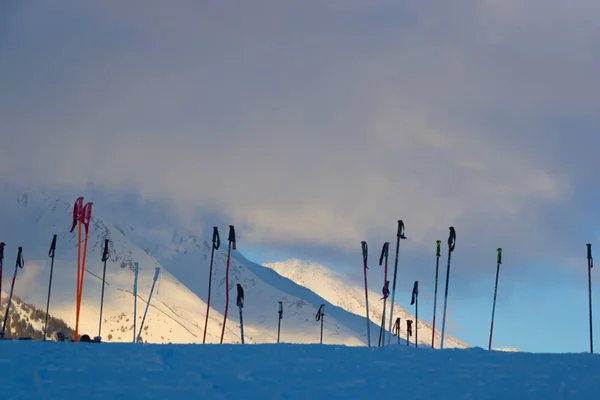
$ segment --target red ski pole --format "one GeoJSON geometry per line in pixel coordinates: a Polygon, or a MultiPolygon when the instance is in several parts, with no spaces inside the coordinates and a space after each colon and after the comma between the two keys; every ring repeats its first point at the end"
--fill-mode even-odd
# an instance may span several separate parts
{"type": "Polygon", "coordinates": [[[235,250],[236,248],[235,230],[233,225],[229,225],[229,235],[228,239],[229,243],[228,248],[228,253],[226,267],[226,302],[224,315],[224,319],[220,341],[221,345],[223,342],[224,335],[227,317],[229,298],[228,274],[229,270],[231,249],[235,250]]]}

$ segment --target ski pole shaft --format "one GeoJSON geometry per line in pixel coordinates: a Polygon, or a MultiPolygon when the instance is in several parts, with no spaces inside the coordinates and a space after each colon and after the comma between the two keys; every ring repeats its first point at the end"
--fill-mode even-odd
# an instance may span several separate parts
{"type": "Polygon", "coordinates": [[[448,252],[448,257],[446,279],[445,294],[443,314],[442,328],[440,348],[443,349],[444,340],[447,305],[448,296],[449,280],[451,261],[451,255],[455,247],[456,236],[454,227],[449,227],[450,232],[448,242],[449,251],[448,252]]]}
{"type": "Polygon", "coordinates": [[[393,279],[392,286],[392,294],[390,314],[389,322],[388,343],[389,345],[391,342],[392,332],[393,315],[395,296],[397,275],[400,240],[406,238],[404,234],[404,224],[402,220],[398,220],[397,239],[396,251],[395,256],[395,262],[393,279]]]}
{"type": "Polygon", "coordinates": [[[0,300],[1,298],[1,293],[3,274],[3,266],[4,250],[5,244],[4,242],[0,242],[0,300]]]}
{"type": "Polygon", "coordinates": [[[418,297],[417,295],[415,302],[415,347],[418,347],[418,305],[418,297]]]}
{"type": "Polygon", "coordinates": [[[367,273],[368,265],[367,267],[368,255],[368,247],[367,242],[363,241],[361,242],[363,259],[364,273],[365,296],[366,308],[366,316],[367,332],[368,346],[371,347],[370,328],[369,310],[368,301],[368,290],[367,277],[367,273]]]}
{"type": "Polygon", "coordinates": [[[139,264],[138,262],[134,262],[134,269],[135,267],[134,274],[133,294],[134,300],[133,321],[133,343],[137,342],[136,341],[136,322],[137,300],[137,284],[139,268],[139,264]]]}
{"type": "Polygon", "coordinates": [[[243,324],[243,320],[242,307],[239,307],[240,321],[241,340],[241,343],[244,344],[244,335],[243,324]]]}
{"type": "Polygon", "coordinates": [[[233,248],[235,251],[236,247],[235,230],[233,225],[229,225],[229,235],[228,239],[229,243],[228,248],[228,253],[226,265],[226,289],[225,287],[226,295],[226,302],[221,336],[220,341],[222,345],[224,336],[227,317],[229,300],[229,295],[228,276],[230,261],[231,249],[233,248]]]}
{"type": "Polygon", "coordinates": [[[437,295],[438,279],[439,265],[440,253],[441,241],[437,239],[436,244],[436,266],[435,273],[434,296],[433,316],[432,331],[432,348],[434,348],[435,338],[436,311],[437,305],[437,295]]]}
{"type": "Polygon", "coordinates": [[[208,291],[207,309],[205,319],[205,323],[203,337],[203,344],[205,343],[209,313],[210,312],[211,292],[212,274],[214,254],[215,250],[218,250],[220,246],[220,238],[217,226],[213,227],[213,234],[212,243],[210,264],[209,268],[208,291]]]}
{"type": "Polygon", "coordinates": [[[159,275],[160,269],[161,268],[156,267],[155,269],[155,273],[152,284],[151,289],[146,306],[140,326],[139,332],[137,336],[136,342],[139,342],[143,328],[143,327],[145,320],[150,304],[154,289],[157,280],[159,275]]]}
{"type": "Polygon", "coordinates": [[[384,270],[384,284],[382,292],[383,294],[383,307],[382,320],[381,324],[379,342],[379,346],[385,346],[385,330],[386,312],[386,308],[387,298],[389,294],[389,282],[387,279],[388,262],[389,242],[385,242],[382,249],[379,263],[380,267],[385,259],[384,270]]]}
{"type": "Polygon", "coordinates": [[[490,333],[489,341],[488,350],[491,350],[494,324],[495,309],[496,303],[498,283],[499,273],[500,266],[502,262],[502,249],[498,247],[497,252],[497,265],[495,281],[493,301],[492,316],[491,320],[490,333]]]}
{"type": "Polygon", "coordinates": [[[101,298],[100,311],[98,336],[102,337],[101,336],[102,315],[103,313],[103,302],[105,286],[106,276],[106,264],[109,257],[108,247],[109,239],[105,239],[103,254],[101,260],[103,263],[103,272],[102,281],[101,298]]]}
{"type": "Polygon", "coordinates": [[[16,263],[10,291],[4,319],[3,324],[1,335],[2,339],[4,337],[11,304],[12,297],[16,279],[18,268],[23,268],[24,263],[22,253],[22,247],[18,247],[18,251],[16,263]]]}
{"type": "Polygon", "coordinates": [[[53,274],[53,269],[55,254],[57,236],[58,235],[54,234],[49,251],[49,256],[51,259],[51,265],[48,290],[46,314],[44,326],[44,342],[47,337],[47,324],[49,312],[49,306],[51,291],[52,280],[53,274]]]}
{"type": "Polygon", "coordinates": [[[588,280],[589,314],[590,340],[590,353],[593,353],[593,338],[592,317],[592,298],[591,275],[591,270],[593,267],[593,260],[592,255],[591,244],[587,244],[588,272],[588,280]]]}

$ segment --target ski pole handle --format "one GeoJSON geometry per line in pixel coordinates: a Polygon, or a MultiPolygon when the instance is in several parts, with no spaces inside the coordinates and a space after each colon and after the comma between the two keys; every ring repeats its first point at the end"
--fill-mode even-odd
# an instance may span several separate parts
{"type": "Polygon", "coordinates": [[[22,269],[24,265],[24,262],[22,254],[22,247],[18,247],[18,251],[16,263],[16,266],[22,269]]]}
{"type": "Polygon", "coordinates": [[[441,247],[441,240],[437,240],[436,243],[437,247],[436,252],[436,257],[438,257],[438,259],[441,255],[440,251],[441,247]]]}
{"type": "Polygon", "coordinates": [[[48,255],[50,258],[54,257],[55,253],[57,237],[56,233],[55,235],[54,233],[53,237],[49,251],[48,255]]]}
{"type": "Polygon", "coordinates": [[[502,248],[498,248],[497,251],[498,252],[497,259],[497,264],[502,264],[502,248]]]}
{"type": "Polygon", "coordinates": [[[453,252],[455,248],[456,235],[455,228],[451,226],[449,229],[450,231],[448,240],[449,252],[453,252]]]}
{"type": "Polygon", "coordinates": [[[109,253],[108,249],[109,239],[105,239],[104,248],[102,257],[101,261],[104,262],[108,260],[109,258],[109,253]]]}
{"type": "Polygon", "coordinates": [[[4,250],[5,244],[4,242],[0,242],[0,259],[1,261],[4,257],[4,250]]]}
{"type": "Polygon", "coordinates": [[[282,302],[279,302],[279,312],[278,310],[279,315],[279,319],[282,319],[283,311],[283,309],[282,302]]]}
{"type": "Polygon", "coordinates": [[[593,268],[593,260],[592,255],[591,244],[586,244],[587,248],[587,256],[590,267],[591,268],[593,268]]]}
{"type": "Polygon", "coordinates": [[[217,226],[213,227],[213,237],[212,239],[213,247],[215,250],[219,249],[220,245],[220,238],[217,226]]]}
{"type": "Polygon", "coordinates": [[[233,225],[229,225],[229,235],[228,240],[232,243],[232,247],[235,251],[236,247],[235,229],[233,225]]]}
{"type": "Polygon", "coordinates": [[[398,226],[397,237],[399,237],[401,239],[406,239],[406,237],[404,234],[404,224],[402,220],[398,220],[398,226]]]}
{"type": "Polygon", "coordinates": [[[368,246],[365,240],[361,242],[364,266],[367,268],[368,252],[368,246]]]}
{"type": "Polygon", "coordinates": [[[388,255],[389,246],[389,242],[385,242],[383,246],[379,262],[380,267],[382,265],[384,257],[387,259],[388,255]]]}
{"type": "Polygon", "coordinates": [[[154,282],[156,282],[159,276],[160,268],[158,267],[155,268],[155,272],[154,279],[153,277],[154,282]]]}

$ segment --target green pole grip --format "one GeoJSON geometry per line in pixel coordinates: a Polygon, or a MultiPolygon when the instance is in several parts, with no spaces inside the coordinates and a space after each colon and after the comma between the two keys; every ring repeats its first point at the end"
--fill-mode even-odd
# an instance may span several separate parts
{"type": "Polygon", "coordinates": [[[436,242],[437,246],[436,253],[436,257],[438,257],[439,258],[441,254],[440,253],[441,244],[441,240],[437,240],[436,242]]]}
{"type": "Polygon", "coordinates": [[[498,248],[497,251],[498,253],[497,258],[497,262],[498,264],[502,264],[502,248],[498,248]]]}

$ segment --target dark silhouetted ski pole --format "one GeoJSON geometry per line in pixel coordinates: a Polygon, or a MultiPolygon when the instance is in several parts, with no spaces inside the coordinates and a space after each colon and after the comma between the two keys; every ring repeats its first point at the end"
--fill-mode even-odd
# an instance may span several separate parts
{"type": "Polygon", "coordinates": [[[140,341],[141,334],[143,329],[143,327],[145,320],[150,304],[154,289],[157,280],[159,276],[160,271],[160,267],[156,267],[155,270],[155,274],[153,278],[153,281],[148,299],[143,316],[140,326],[139,332],[136,339],[136,343],[140,341]]]}
{"type": "Polygon", "coordinates": [[[451,263],[451,255],[455,248],[456,233],[454,227],[449,227],[450,232],[448,240],[448,257],[446,278],[445,295],[443,313],[442,331],[441,338],[440,349],[443,349],[445,330],[446,315],[448,294],[449,282],[450,269],[451,263]]]}
{"type": "Polygon", "coordinates": [[[370,330],[369,308],[368,303],[368,290],[367,277],[367,273],[368,265],[367,267],[368,255],[368,247],[366,241],[361,242],[362,247],[362,251],[364,271],[365,296],[366,306],[366,318],[367,330],[368,346],[371,347],[370,330]]]}
{"type": "Polygon", "coordinates": [[[402,220],[398,220],[397,239],[397,243],[395,257],[395,263],[393,279],[392,288],[391,308],[390,313],[389,327],[388,340],[389,345],[391,341],[392,332],[391,334],[392,329],[393,315],[394,303],[396,287],[396,282],[398,263],[398,258],[400,242],[401,239],[406,239],[406,236],[404,234],[404,224],[402,220]]]}
{"type": "Polygon", "coordinates": [[[244,343],[243,318],[242,311],[244,303],[244,292],[242,287],[238,282],[237,287],[237,299],[236,303],[239,309],[240,319],[241,341],[242,345],[244,343]]]}
{"type": "Polygon", "coordinates": [[[51,291],[52,280],[53,274],[53,267],[54,263],[57,235],[54,233],[48,255],[51,259],[51,267],[50,272],[48,292],[47,301],[47,307],[44,328],[44,341],[46,341],[47,335],[47,324],[49,312],[49,306],[51,291]]]}
{"type": "Polygon", "coordinates": [[[18,247],[18,252],[15,267],[13,278],[6,308],[5,316],[4,318],[2,331],[0,333],[2,338],[4,337],[5,333],[6,326],[9,314],[13,292],[15,284],[18,269],[20,268],[22,269],[24,265],[24,262],[22,254],[22,247],[18,247]]]}
{"type": "Polygon", "coordinates": [[[492,343],[492,339],[494,323],[495,310],[497,293],[499,273],[500,266],[502,262],[502,249],[498,247],[497,252],[497,266],[495,282],[493,302],[492,315],[490,330],[490,336],[489,341],[488,350],[491,350],[492,343]]]}
{"type": "Polygon", "coordinates": [[[413,321],[411,320],[407,320],[407,346],[409,346],[410,342],[410,338],[412,335],[412,325],[413,321]]]}
{"type": "Polygon", "coordinates": [[[278,320],[278,326],[277,339],[277,343],[281,342],[280,341],[280,327],[283,313],[283,309],[282,302],[279,302],[279,308],[278,315],[279,313],[278,320]]]}
{"type": "Polygon", "coordinates": [[[109,253],[108,249],[109,239],[105,239],[104,247],[102,256],[101,260],[103,263],[103,273],[102,280],[101,299],[100,310],[99,327],[98,336],[101,337],[102,313],[103,315],[103,302],[105,286],[106,263],[109,258],[109,253]]]}
{"type": "Polygon", "coordinates": [[[220,245],[220,239],[217,226],[213,227],[213,233],[211,254],[210,265],[209,269],[208,290],[207,310],[206,313],[204,330],[203,337],[203,344],[205,344],[207,327],[210,309],[211,295],[212,272],[214,255],[214,251],[219,249],[220,245]]]}
{"type": "Polygon", "coordinates": [[[315,317],[316,321],[320,321],[321,323],[320,340],[320,344],[324,343],[323,342],[323,326],[324,318],[325,314],[323,312],[324,304],[322,304],[319,308],[315,317]]]}
{"type": "Polygon", "coordinates": [[[233,225],[229,225],[229,235],[228,239],[229,243],[228,248],[228,253],[226,265],[226,270],[225,274],[226,282],[226,286],[225,290],[226,292],[226,302],[224,314],[224,319],[222,327],[222,331],[220,341],[222,345],[224,336],[227,317],[229,300],[229,296],[228,277],[230,261],[231,249],[235,250],[236,248],[235,230],[233,225]]]}
{"type": "Polygon", "coordinates": [[[588,282],[589,304],[589,309],[590,331],[590,352],[593,353],[593,344],[592,313],[592,300],[591,277],[591,270],[593,267],[593,260],[592,255],[591,244],[587,244],[587,248],[588,270],[588,282]]]}
{"type": "Polygon", "coordinates": [[[385,332],[386,310],[386,302],[389,295],[389,282],[387,279],[388,260],[389,242],[385,242],[382,248],[382,252],[380,257],[379,264],[381,266],[385,258],[384,275],[384,285],[382,291],[384,303],[383,304],[383,311],[378,346],[385,346],[385,332]]]}
{"type": "Polygon", "coordinates": [[[419,281],[415,281],[412,293],[411,304],[410,302],[411,305],[415,304],[415,347],[418,347],[418,285],[419,281]]]}
{"type": "Polygon", "coordinates": [[[1,298],[1,291],[3,275],[3,266],[4,250],[5,244],[4,242],[0,242],[0,300],[1,298]]]}
{"type": "Polygon", "coordinates": [[[393,332],[394,336],[397,336],[398,344],[400,344],[400,324],[401,318],[399,317],[397,317],[393,328],[393,332]]]}
{"type": "Polygon", "coordinates": [[[434,297],[433,317],[432,336],[432,348],[434,348],[435,338],[436,311],[437,303],[437,294],[438,280],[439,264],[441,241],[437,239],[436,244],[437,245],[436,252],[436,270],[435,274],[434,297]]]}

